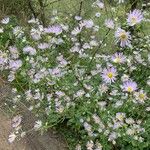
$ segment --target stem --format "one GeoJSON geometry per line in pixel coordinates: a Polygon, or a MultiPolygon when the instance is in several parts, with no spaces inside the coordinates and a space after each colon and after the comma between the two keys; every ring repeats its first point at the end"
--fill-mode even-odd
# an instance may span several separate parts
{"type": "Polygon", "coordinates": [[[32,5],[32,0],[28,0],[28,4],[29,8],[31,11],[31,12],[36,20],[37,16],[34,9],[32,5]]]}
{"type": "MultiPolygon", "coordinates": [[[[80,2],[79,10],[79,14],[77,15],[81,16],[83,4],[83,1],[80,2]]],[[[81,46],[81,32],[78,37],[78,40],[80,44],[80,48],[81,46]]]]}
{"type": "Polygon", "coordinates": [[[89,68],[94,59],[96,54],[101,47],[105,41],[107,37],[108,33],[109,35],[110,30],[111,29],[109,29],[104,37],[104,39],[103,39],[101,44],[99,46],[95,51],[92,56],[92,58],[89,64],[89,68]]]}
{"type": "Polygon", "coordinates": [[[138,2],[137,0],[130,0],[131,7],[131,11],[132,10],[136,9],[138,2]]]}
{"type": "Polygon", "coordinates": [[[43,1],[44,0],[38,0],[40,7],[41,11],[40,15],[41,13],[41,20],[44,27],[46,26],[46,22],[45,13],[45,7],[43,1]]]}

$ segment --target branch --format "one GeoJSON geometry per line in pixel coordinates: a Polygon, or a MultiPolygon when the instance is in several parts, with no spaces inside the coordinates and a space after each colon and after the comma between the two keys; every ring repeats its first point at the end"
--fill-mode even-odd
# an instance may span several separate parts
{"type": "Polygon", "coordinates": [[[46,26],[46,22],[45,13],[45,7],[43,1],[44,0],[38,0],[40,6],[41,14],[40,12],[41,17],[40,15],[42,23],[44,27],[46,26]]]}
{"type": "Polygon", "coordinates": [[[37,16],[34,9],[32,5],[32,1],[30,0],[28,0],[28,4],[29,8],[31,11],[31,12],[36,20],[37,16]]]}

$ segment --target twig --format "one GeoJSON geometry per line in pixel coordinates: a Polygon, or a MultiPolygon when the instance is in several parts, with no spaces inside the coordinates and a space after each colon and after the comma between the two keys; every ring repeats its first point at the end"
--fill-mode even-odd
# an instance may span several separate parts
{"type": "Polygon", "coordinates": [[[107,37],[108,33],[109,35],[110,30],[111,29],[109,29],[104,37],[104,38],[99,46],[95,51],[92,56],[92,58],[89,64],[89,66],[90,66],[95,57],[96,54],[101,47],[105,41],[107,37]]]}
{"type": "Polygon", "coordinates": [[[131,7],[131,11],[132,10],[136,9],[138,2],[138,0],[130,0],[131,7]]]}
{"type": "Polygon", "coordinates": [[[31,11],[31,12],[36,20],[37,16],[34,9],[32,5],[32,0],[28,0],[28,4],[29,8],[31,11]]]}
{"type": "Polygon", "coordinates": [[[45,7],[43,1],[44,0],[38,0],[40,7],[41,11],[40,15],[41,13],[41,20],[44,27],[46,26],[45,12],[45,7]]]}

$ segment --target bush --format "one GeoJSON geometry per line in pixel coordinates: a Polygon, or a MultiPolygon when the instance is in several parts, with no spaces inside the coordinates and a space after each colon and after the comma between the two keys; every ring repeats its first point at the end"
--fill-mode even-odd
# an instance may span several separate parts
{"type": "MultiPolygon", "coordinates": [[[[0,36],[0,69],[8,75],[8,80],[14,88],[11,90],[15,95],[11,103],[15,109],[22,103],[27,106],[29,110],[33,112],[37,118],[34,129],[43,131],[53,127],[57,129],[65,135],[69,143],[69,148],[78,150],[83,149],[91,150],[112,149],[148,149],[150,146],[149,132],[150,114],[149,116],[150,106],[149,96],[150,80],[150,56],[149,52],[150,42],[149,29],[147,29],[149,22],[147,10],[143,12],[138,9],[134,10],[127,15],[123,8],[124,4],[118,4],[115,8],[107,3],[105,4],[99,1],[95,1],[91,6],[91,16],[86,15],[86,18],[79,16],[67,15],[62,19],[63,14],[54,10],[50,19],[50,26],[44,28],[37,19],[32,19],[28,21],[28,26],[24,27],[19,26],[15,18],[5,18],[1,21],[0,36]]],[[[22,128],[17,128],[21,122],[21,117],[17,116],[14,122],[15,130],[8,140],[11,142],[25,133],[22,128]]]]}

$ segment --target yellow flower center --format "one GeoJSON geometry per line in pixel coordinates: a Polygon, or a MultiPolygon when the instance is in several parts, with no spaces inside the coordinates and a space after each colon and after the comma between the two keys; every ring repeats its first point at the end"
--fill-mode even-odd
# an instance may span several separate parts
{"type": "Polygon", "coordinates": [[[146,98],[145,97],[145,94],[141,93],[140,95],[139,93],[139,98],[142,99],[146,98]]]}
{"type": "Polygon", "coordinates": [[[132,87],[128,87],[127,90],[128,92],[132,92],[133,90],[133,88],[132,87]]]}
{"type": "Polygon", "coordinates": [[[133,18],[132,16],[131,21],[133,24],[136,24],[137,20],[134,16],[133,18]]]}
{"type": "Polygon", "coordinates": [[[122,121],[124,118],[124,116],[123,115],[119,115],[118,118],[118,120],[122,121]]]}
{"type": "Polygon", "coordinates": [[[115,58],[114,61],[116,63],[120,63],[121,61],[122,60],[118,57],[119,58],[115,58]]]}
{"type": "Polygon", "coordinates": [[[123,40],[127,40],[127,36],[125,32],[122,32],[120,35],[120,39],[123,40]]]}
{"type": "Polygon", "coordinates": [[[113,76],[113,73],[111,72],[110,72],[106,75],[110,78],[114,77],[113,76]]]}

